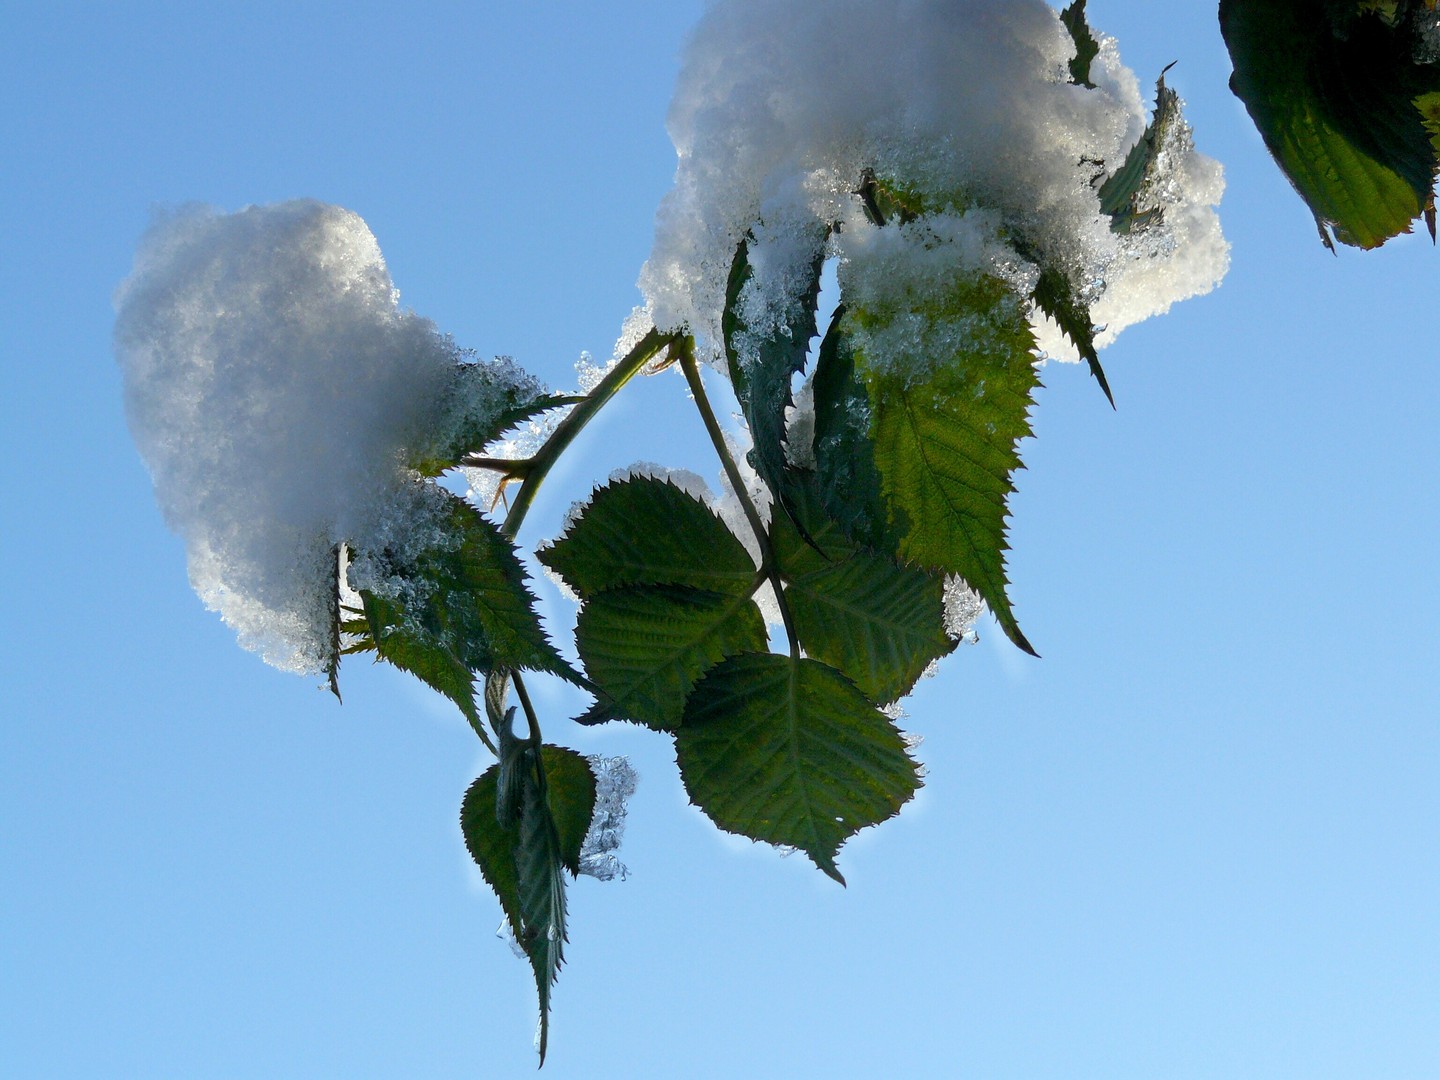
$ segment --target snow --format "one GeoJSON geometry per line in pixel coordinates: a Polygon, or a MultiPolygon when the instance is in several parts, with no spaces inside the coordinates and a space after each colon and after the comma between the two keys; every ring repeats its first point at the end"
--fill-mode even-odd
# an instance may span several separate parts
{"type": "Polygon", "coordinates": [[[404,586],[394,576],[408,554],[441,541],[435,516],[443,495],[404,466],[434,451],[463,422],[496,414],[508,389],[534,397],[541,388],[509,362],[472,363],[428,320],[401,308],[377,242],[363,220],[351,211],[309,200],[251,207],[230,214],[193,206],[158,218],[141,241],[132,272],[116,293],[115,349],[123,374],[128,420],[167,522],[186,542],[191,582],[203,601],[236,630],[240,643],[284,671],[322,671],[331,659],[337,545],[354,549],[348,584],[394,591],[404,586]]]}
{"type": "MultiPolygon", "coordinates": [[[[1111,340],[1122,328],[1216,285],[1229,264],[1214,208],[1224,187],[1219,166],[1195,152],[1187,129],[1177,123],[1165,163],[1161,219],[1129,235],[1116,234],[1098,205],[1097,184],[1140,137],[1149,117],[1136,77],[1121,64],[1114,40],[1101,35],[1088,89],[1068,82],[1074,44],[1052,7],[1032,0],[715,0],[689,42],[668,122],[679,160],[674,186],[658,210],[654,247],[639,279],[649,317],[662,329],[689,328],[706,360],[721,367],[720,319],[731,262],[740,240],[750,232],[753,276],[740,300],[744,319],[757,332],[786,324],[810,267],[821,254],[840,258],[846,295],[904,299],[918,312],[959,276],[993,275],[1024,291],[1041,263],[1063,269],[1111,340]],[[858,191],[868,171],[917,198],[924,216],[910,228],[880,228],[867,219],[858,191]]],[[[1038,328],[1044,353],[1075,360],[1074,348],[1044,324],[1038,328]]]]}
{"type": "Polygon", "coordinates": [[[629,802],[635,791],[638,781],[638,775],[628,759],[622,756],[595,755],[587,758],[596,780],[596,798],[590,826],[582,844],[579,861],[580,873],[604,881],[628,878],[629,870],[614,854],[622,842],[629,802]]]}

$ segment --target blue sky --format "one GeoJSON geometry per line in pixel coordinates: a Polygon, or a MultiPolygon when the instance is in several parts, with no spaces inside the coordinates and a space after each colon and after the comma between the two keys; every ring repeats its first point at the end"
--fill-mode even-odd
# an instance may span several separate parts
{"type": "MultiPolygon", "coordinates": [[[[1012,599],[1040,662],[1016,653],[991,626],[913,695],[906,726],[924,735],[927,787],[903,815],[843,849],[844,891],[796,859],[721,836],[684,800],[667,743],[643,731],[577,729],[578,699],[544,688],[547,735],[591,753],[630,753],[642,775],[623,852],[631,879],[573,888],[570,960],[558,987],[547,1077],[1425,1077],[1440,1074],[1440,726],[1435,674],[1440,386],[1434,341],[1435,251],[1426,237],[1331,257],[1226,86],[1229,68],[1211,6],[1092,0],[1090,15],[1145,81],[1170,62],[1201,149],[1225,163],[1232,269],[1221,290],[1126,332],[1103,357],[1120,408],[1113,414],[1081,367],[1048,368],[1013,510],[1012,599]]],[[[154,207],[196,200],[226,208],[307,195],[356,209],[376,233],[405,302],[481,353],[507,353],[559,386],[582,349],[606,355],[627,312],[674,163],[663,122],[683,38],[699,3],[433,5],[400,16],[389,4],[11,5],[0,47],[4,420],[0,777],[0,1072],[18,1077],[530,1076],[534,1006],[528,971],[494,935],[500,912],[468,862],[455,823],[461,794],[486,761],[459,716],[398,673],[355,663],[343,673],[346,705],[244,652],[187,587],[181,543],[165,530],[125,425],[110,347],[111,297],[154,207]]],[[[639,458],[715,473],[677,377],[635,384],[552,479],[523,536],[538,543],[592,482],[639,458]]],[[[553,595],[546,604],[562,632],[570,611],[553,595]]]]}

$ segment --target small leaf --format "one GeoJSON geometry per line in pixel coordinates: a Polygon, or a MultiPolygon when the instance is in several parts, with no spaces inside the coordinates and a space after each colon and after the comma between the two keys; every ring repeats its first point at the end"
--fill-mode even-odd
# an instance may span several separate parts
{"type": "Polygon", "coordinates": [[[1141,229],[1160,217],[1161,212],[1158,206],[1151,205],[1150,189],[1163,161],[1161,153],[1174,125],[1182,123],[1178,95],[1166,86],[1163,71],[1157,82],[1156,106],[1151,121],[1120,167],[1103,182],[1098,191],[1102,211],[1111,217],[1111,230],[1123,234],[1141,229]]]}
{"type": "Polygon", "coordinates": [[[448,391],[450,424],[437,433],[432,444],[419,449],[408,458],[407,464],[422,476],[434,477],[458,466],[466,455],[480,451],[508,430],[547,411],[573,404],[575,399],[541,393],[541,386],[528,376],[522,376],[512,361],[503,358],[493,361],[473,361],[456,364],[448,391]]]}
{"type": "Polygon", "coordinates": [[[742,291],[753,275],[748,248],[754,238],[746,237],[738,246],[729,276],[722,326],[731,382],[752,436],[751,465],[774,491],[786,463],[785,442],[785,414],[791,403],[791,377],[805,369],[810,340],[817,334],[816,317],[824,255],[823,245],[818,243],[807,286],[795,299],[797,304],[785,326],[758,339],[741,317],[742,291]]]}
{"type": "Polygon", "coordinates": [[[836,524],[823,517],[817,491],[790,484],[798,522],[808,532],[808,541],[793,524],[776,520],[773,536],[788,603],[800,642],[807,654],[832,665],[852,680],[874,702],[893,702],[909,692],[929,664],[957,647],[945,630],[943,577],[867,551],[845,538],[836,524]]]}
{"type": "Polygon", "coordinates": [[[560,574],[579,597],[586,598],[604,590],[629,585],[677,585],[723,593],[748,595],[753,591],[756,567],[745,548],[709,507],[668,481],[638,476],[597,488],[588,506],[560,540],[538,552],[540,561],[560,574]]]}
{"type": "Polygon", "coordinates": [[[833,858],[850,835],[893,816],[921,785],[899,731],[844,676],[818,661],[767,654],[751,654],[727,659],[702,680],[691,697],[676,742],[678,763],[689,798],[722,829],[761,841],[803,849],[823,872],[844,884],[833,858]]]}
{"type": "Polygon", "coordinates": [[[1051,266],[1041,271],[1031,297],[1037,308],[1052,319],[1072,342],[1087,363],[1092,376],[1096,379],[1110,404],[1115,407],[1114,398],[1099,359],[1095,344],[1095,332],[1089,309],[1076,297],[1068,279],[1064,273],[1051,266]]]}
{"type": "Polygon", "coordinates": [[[595,797],[595,778],[583,756],[562,747],[545,745],[540,754],[543,770],[537,769],[534,748],[525,751],[520,819],[505,827],[497,817],[500,766],[492,766],[468,789],[461,808],[461,827],[468,850],[498,898],[514,936],[529,957],[536,981],[541,1017],[540,1058],[543,1065],[548,1042],[549,995],[562,962],[566,932],[566,897],[562,869],[578,870],[579,853],[593,813],[595,797]]]}
{"type": "Polygon", "coordinates": [[[590,679],[607,695],[581,722],[591,723],[616,718],[633,720],[659,730],[673,730],[680,722],[687,697],[704,672],[728,655],[765,649],[767,639],[763,618],[750,596],[699,591],[672,585],[607,590],[594,596],[582,607],[576,630],[577,646],[590,679]]]}
{"type": "Polygon", "coordinates": [[[361,594],[370,628],[370,637],[378,656],[401,670],[408,672],[455,703],[473,727],[482,724],[475,702],[474,674],[445,641],[436,636],[408,626],[403,606],[396,601],[362,590],[361,594]]]}
{"type": "Polygon", "coordinates": [[[476,705],[474,679],[498,668],[544,670],[579,683],[579,675],[556,653],[540,625],[524,569],[512,545],[495,526],[458,497],[446,495],[448,543],[423,552],[410,567],[396,568],[411,582],[415,595],[404,600],[361,590],[368,635],[379,657],[410,673],[456,703],[469,722],[483,733],[484,724],[476,705]]]}
{"type": "Polygon", "coordinates": [[[1070,34],[1076,48],[1076,56],[1068,62],[1071,83],[1091,89],[1096,87],[1090,80],[1090,66],[1099,52],[1099,46],[1085,19],[1086,0],[1075,0],[1060,12],[1060,19],[1070,34]]]}

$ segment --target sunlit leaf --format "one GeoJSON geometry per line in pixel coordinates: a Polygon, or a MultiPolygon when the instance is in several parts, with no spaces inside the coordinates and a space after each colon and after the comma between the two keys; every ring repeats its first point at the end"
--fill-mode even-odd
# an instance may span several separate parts
{"type": "Polygon", "coordinates": [[[1431,212],[1439,156],[1424,114],[1426,95],[1440,91],[1440,64],[1418,62],[1415,55],[1415,22],[1424,12],[1421,5],[1399,4],[1387,12],[1366,4],[1328,4],[1318,10],[1286,0],[1221,0],[1220,23],[1234,66],[1230,87],[1244,103],[1273,157],[1312,211],[1327,246],[1334,240],[1370,249],[1411,228],[1415,220],[1431,212]]]}

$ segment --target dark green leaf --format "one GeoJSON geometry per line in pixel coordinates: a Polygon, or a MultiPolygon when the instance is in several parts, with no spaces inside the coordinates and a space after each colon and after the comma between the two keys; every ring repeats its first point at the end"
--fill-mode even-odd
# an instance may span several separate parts
{"type": "Polygon", "coordinates": [[[538,621],[524,569],[512,545],[495,526],[458,497],[446,495],[446,543],[422,553],[412,565],[395,569],[414,586],[414,596],[404,600],[362,591],[369,638],[381,658],[414,675],[456,703],[472,725],[484,726],[475,704],[474,678],[498,668],[544,670],[578,682],[578,676],[553,648],[538,621]]]}
{"type": "Polygon", "coordinates": [[[748,595],[752,591],[757,568],[741,543],[707,506],[668,481],[638,476],[597,489],[588,506],[560,540],[538,552],[539,560],[560,574],[579,597],[586,598],[604,590],[629,585],[679,585],[717,592],[748,595]]]}
{"type": "Polygon", "coordinates": [[[1234,66],[1230,87],[1244,103],[1273,157],[1314,214],[1322,238],[1370,249],[1411,228],[1413,221],[1431,212],[1438,151],[1426,122],[1427,95],[1440,91],[1440,64],[1418,64],[1414,54],[1415,21],[1424,13],[1421,5],[1398,5],[1387,16],[1372,4],[1326,5],[1323,11],[1286,0],[1221,0],[1220,23],[1234,66]]]}
{"type": "Polygon", "coordinates": [[[818,242],[808,283],[786,325],[773,334],[757,338],[740,315],[741,291],[753,274],[748,255],[749,236],[738,247],[729,276],[722,326],[732,385],[752,436],[751,464],[774,491],[786,463],[785,442],[785,412],[791,404],[791,377],[804,370],[811,338],[817,335],[816,315],[823,262],[823,246],[818,242]]]}
{"type": "Polygon", "coordinates": [[[1116,404],[1100,363],[1094,341],[1095,333],[1089,310],[1076,296],[1066,275],[1055,267],[1049,267],[1041,271],[1032,295],[1037,308],[1052,319],[1075,345],[1113,408],[1116,404]]]}
{"type": "Polygon", "coordinates": [[[837,525],[824,516],[817,491],[791,483],[797,523],[808,532],[808,541],[789,521],[777,520],[772,533],[786,589],[785,594],[800,642],[806,653],[842,671],[874,702],[891,702],[907,694],[930,663],[953,650],[956,644],[945,632],[942,576],[897,563],[892,559],[864,550],[846,538],[837,525]]]}
{"type": "Polygon", "coordinates": [[[629,719],[659,730],[673,730],[680,722],[687,697],[703,673],[726,656],[765,649],[767,639],[763,618],[748,594],[727,594],[694,590],[676,586],[655,586],[607,590],[592,597],[582,608],[576,630],[577,646],[590,679],[606,694],[586,718],[586,723],[615,718],[629,719]]]}
{"type": "Polygon", "coordinates": [[[341,644],[344,621],[340,603],[340,580],[341,566],[344,555],[343,545],[337,545],[331,552],[331,578],[329,586],[331,608],[329,654],[326,666],[326,671],[328,687],[338,701],[342,701],[338,680],[338,675],[341,658],[344,653],[341,644]]]}
{"type": "Polygon", "coordinates": [[[1070,34],[1076,48],[1076,56],[1069,61],[1071,83],[1092,89],[1096,86],[1090,79],[1090,66],[1100,49],[1085,19],[1086,0],[1075,0],[1060,12],[1060,19],[1070,34]]]}
{"type": "Polygon", "coordinates": [[[870,429],[871,412],[869,392],[857,372],[851,340],[846,327],[844,304],[838,307],[819,350],[813,386],[815,414],[814,453],[819,487],[827,514],[838,523],[844,532],[868,547],[893,551],[886,533],[880,474],[875,465],[870,429]]]}
{"type": "Polygon", "coordinates": [[[362,597],[371,631],[371,640],[378,656],[400,669],[416,676],[424,683],[454,702],[473,726],[482,723],[475,703],[474,674],[443,639],[408,624],[403,606],[398,602],[362,590],[362,597]]]}
{"type": "Polygon", "coordinates": [[[563,869],[578,870],[579,853],[593,813],[595,794],[594,777],[585,759],[567,748],[545,745],[542,750],[543,772],[537,769],[533,748],[525,751],[522,774],[523,792],[518,820],[503,826],[497,814],[500,766],[491,766],[467,791],[461,810],[461,825],[467,848],[498,898],[515,938],[529,957],[536,980],[541,1016],[540,1058],[543,1064],[548,1038],[549,994],[561,965],[566,934],[566,905],[563,869]]]}
{"type": "Polygon", "coordinates": [[[892,817],[921,785],[915,764],[908,756],[900,732],[845,677],[817,660],[751,653],[726,660],[702,680],[691,697],[676,740],[678,765],[690,799],[721,828],[756,840],[803,849],[823,872],[844,884],[833,857],[854,832],[892,817]]]}

